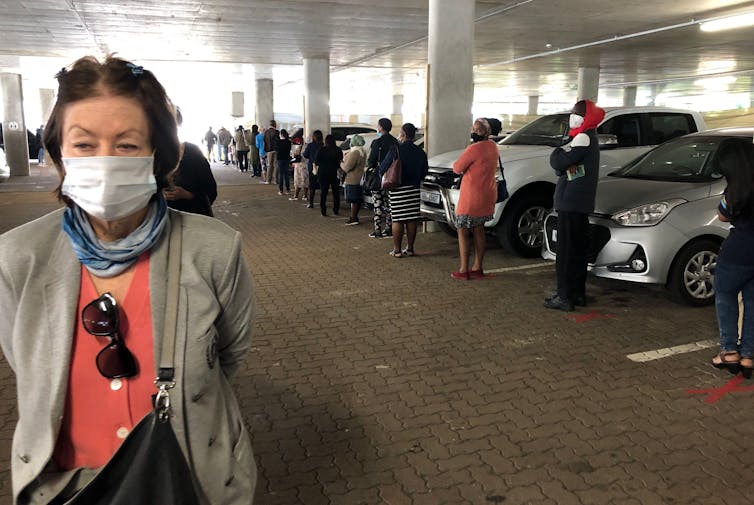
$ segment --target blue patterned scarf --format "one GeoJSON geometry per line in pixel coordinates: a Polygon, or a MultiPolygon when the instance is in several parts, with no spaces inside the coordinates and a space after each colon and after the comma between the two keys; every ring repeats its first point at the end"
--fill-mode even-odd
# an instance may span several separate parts
{"type": "Polygon", "coordinates": [[[150,202],[148,211],[143,222],[134,231],[124,238],[111,242],[101,241],[96,235],[84,211],[76,205],[66,208],[63,219],[63,228],[70,238],[75,253],[80,262],[92,273],[100,277],[113,277],[123,272],[136,262],[139,256],[152,248],[161,235],[167,221],[167,204],[161,193],[157,193],[157,197],[150,202]]]}

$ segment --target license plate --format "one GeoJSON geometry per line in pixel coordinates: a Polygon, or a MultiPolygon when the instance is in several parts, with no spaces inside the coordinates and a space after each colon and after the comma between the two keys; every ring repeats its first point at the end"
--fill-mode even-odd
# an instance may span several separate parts
{"type": "Polygon", "coordinates": [[[436,204],[440,204],[440,196],[438,193],[425,191],[426,190],[420,190],[420,197],[423,202],[424,201],[436,204]]]}

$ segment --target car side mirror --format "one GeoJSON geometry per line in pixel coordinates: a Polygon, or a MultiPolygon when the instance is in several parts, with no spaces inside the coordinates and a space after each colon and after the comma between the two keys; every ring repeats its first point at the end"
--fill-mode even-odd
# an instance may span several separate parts
{"type": "Polygon", "coordinates": [[[598,143],[599,149],[614,149],[618,147],[618,140],[616,135],[610,134],[598,134],[598,143]]]}

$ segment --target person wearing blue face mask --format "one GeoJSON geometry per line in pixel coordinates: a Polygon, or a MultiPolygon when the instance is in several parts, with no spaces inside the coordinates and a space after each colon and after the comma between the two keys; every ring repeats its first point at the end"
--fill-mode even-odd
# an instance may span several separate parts
{"type": "Polygon", "coordinates": [[[198,503],[251,504],[257,474],[248,435],[230,381],[249,348],[253,323],[253,283],[242,253],[240,233],[209,217],[168,209],[163,192],[180,158],[176,121],[164,89],[151,72],[111,55],[101,62],[89,56],[58,72],[59,92],[43,138],[61,181],[55,192],[65,207],[0,235],[0,346],[18,381],[18,418],[13,443],[12,474],[13,503],[198,503]],[[130,464],[128,448],[133,446],[177,456],[168,463],[130,464]],[[111,496],[112,487],[102,496],[97,482],[108,482],[125,463],[130,479],[120,480],[120,500],[111,496]],[[140,437],[166,422],[171,437],[160,438],[149,449],[140,437]],[[182,476],[173,486],[160,486],[160,471],[182,476]]]}

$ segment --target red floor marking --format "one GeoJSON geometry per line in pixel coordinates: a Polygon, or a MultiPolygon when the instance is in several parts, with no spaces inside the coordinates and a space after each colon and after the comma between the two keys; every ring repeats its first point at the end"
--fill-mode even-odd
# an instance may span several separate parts
{"type": "Polygon", "coordinates": [[[738,385],[744,380],[743,375],[737,375],[731,379],[724,385],[718,388],[696,389],[687,390],[688,395],[699,394],[707,395],[705,402],[709,404],[713,404],[720,400],[724,396],[729,393],[754,391],[754,386],[747,386],[743,387],[738,385]]]}
{"type": "Polygon", "coordinates": [[[583,323],[591,320],[598,319],[608,319],[616,317],[614,314],[603,314],[596,311],[591,311],[584,314],[574,314],[566,316],[571,319],[577,323],[583,323]]]}

